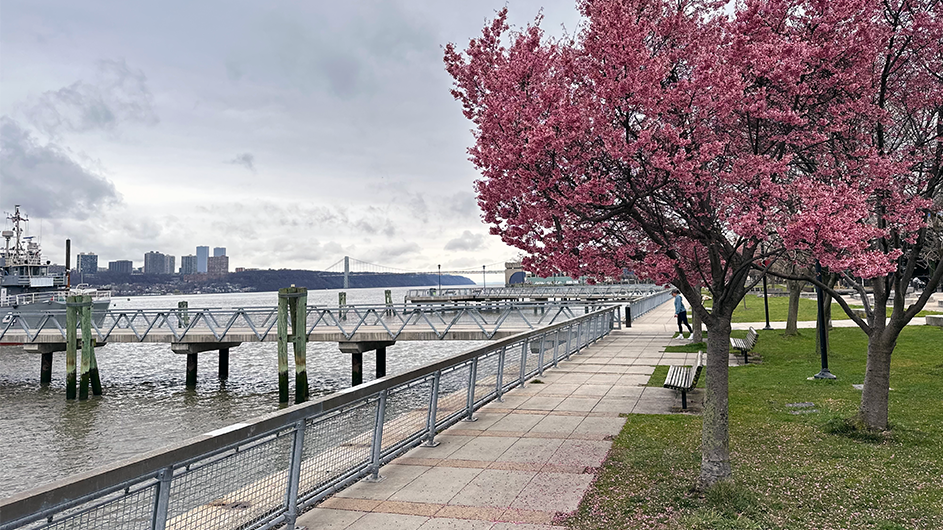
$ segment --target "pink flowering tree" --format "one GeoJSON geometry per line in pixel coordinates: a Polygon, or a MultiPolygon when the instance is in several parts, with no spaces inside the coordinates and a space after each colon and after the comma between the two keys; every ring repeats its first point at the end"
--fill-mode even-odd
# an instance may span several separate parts
{"type": "Polygon", "coordinates": [[[787,245],[801,257],[814,258],[857,290],[866,315],[861,317],[841,294],[810,277],[805,278],[826,290],[869,337],[868,356],[858,420],[869,430],[888,429],[888,403],[892,354],[901,331],[925,305],[943,277],[940,255],[943,251],[943,233],[939,221],[943,197],[943,33],[943,3],[938,0],[885,0],[852,3],[848,6],[864,17],[859,31],[866,46],[856,50],[858,66],[847,71],[855,79],[842,82],[847,93],[840,108],[845,116],[836,127],[822,129],[823,143],[797,168],[814,177],[799,193],[790,227],[783,233],[787,245]],[[921,272],[925,289],[914,303],[906,304],[906,290],[921,272]],[[873,302],[869,301],[866,285],[870,287],[873,302]]]}
{"type": "Polygon", "coordinates": [[[899,175],[900,166],[886,157],[835,156],[834,139],[852,138],[863,121],[881,119],[881,111],[857,99],[870,85],[873,53],[866,53],[882,38],[875,0],[802,0],[745,2],[731,18],[723,10],[723,2],[691,0],[583,0],[577,3],[585,21],[576,35],[557,40],[546,37],[537,22],[517,31],[509,29],[504,9],[462,53],[450,44],[445,49],[445,64],[454,81],[453,94],[474,126],[475,143],[468,152],[483,176],[477,183],[480,205],[493,232],[527,253],[526,264],[537,272],[565,271],[573,275],[614,275],[626,267],[657,281],[677,285],[707,328],[707,384],[703,414],[701,484],[705,487],[730,476],[727,366],[732,312],[751,286],[750,274],[771,260],[816,255],[833,256],[861,276],[899,259],[898,249],[871,246],[880,229],[867,221],[872,204],[857,194],[860,174],[899,175]],[[711,308],[702,303],[701,288],[711,292],[711,308]]]}

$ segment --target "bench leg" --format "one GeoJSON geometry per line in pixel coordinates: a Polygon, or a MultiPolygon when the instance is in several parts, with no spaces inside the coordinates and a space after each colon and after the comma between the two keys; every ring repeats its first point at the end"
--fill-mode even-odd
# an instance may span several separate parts
{"type": "Polygon", "coordinates": [[[681,392],[682,402],[682,408],[683,410],[687,410],[687,408],[686,391],[682,390],[681,392]]]}
{"type": "Polygon", "coordinates": [[[744,364],[748,364],[748,351],[746,350],[742,350],[744,358],[744,364]]]}

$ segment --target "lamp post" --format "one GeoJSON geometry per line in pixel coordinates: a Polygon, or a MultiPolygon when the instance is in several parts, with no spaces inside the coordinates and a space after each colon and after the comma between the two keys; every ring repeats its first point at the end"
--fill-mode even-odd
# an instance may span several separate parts
{"type": "Polygon", "coordinates": [[[441,292],[441,264],[439,264],[438,267],[438,292],[441,292]]]}
{"type": "MultiPolygon", "coordinates": [[[[828,368],[827,351],[828,347],[827,342],[825,314],[824,299],[821,287],[816,285],[817,303],[817,323],[820,347],[821,361],[821,371],[812,377],[815,379],[837,379],[837,377],[831,373],[828,368]]],[[[822,282],[822,271],[820,263],[816,260],[816,275],[818,282],[822,282]]]]}
{"type": "Polygon", "coordinates": [[[486,266],[484,265],[482,266],[483,282],[483,288],[485,288],[487,287],[486,282],[486,266]]]}
{"type": "Polygon", "coordinates": [[[767,276],[764,270],[763,279],[763,285],[764,301],[765,309],[766,325],[764,330],[771,330],[773,329],[770,324],[769,308],[768,303],[767,280],[767,276]]]}

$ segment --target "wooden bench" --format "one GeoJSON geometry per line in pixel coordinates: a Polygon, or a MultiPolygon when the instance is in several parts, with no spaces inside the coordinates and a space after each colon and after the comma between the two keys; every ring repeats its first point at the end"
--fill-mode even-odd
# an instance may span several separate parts
{"type": "Polygon", "coordinates": [[[704,357],[703,352],[699,351],[693,366],[670,366],[665,382],[663,386],[667,388],[680,391],[682,398],[682,409],[687,411],[687,403],[686,396],[687,392],[692,390],[696,387],[699,377],[704,365],[704,357]]]}
{"type": "Polygon", "coordinates": [[[744,364],[748,364],[748,355],[750,351],[752,351],[756,344],[758,337],[756,330],[750,326],[746,339],[730,338],[731,347],[740,351],[744,357],[744,364]]]}

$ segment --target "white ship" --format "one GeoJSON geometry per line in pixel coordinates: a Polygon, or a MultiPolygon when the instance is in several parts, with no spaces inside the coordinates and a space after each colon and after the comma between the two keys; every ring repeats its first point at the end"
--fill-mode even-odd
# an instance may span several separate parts
{"type": "Polygon", "coordinates": [[[110,306],[111,292],[89,289],[85,285],[69,289],[65,273],[49,273],[49,261],[43,262],[39,244],[33,240],[32,236],[24,236],[22,222],[29,220],[20,214],[20,205],[15,205],[15,212],[6,218],[12,222],[13,230],[3,230],[0,234],[5,241],[4,247],[0,252],[0,327],[12,326],[17,328],[21,326],[17,319],[24,319],[25,326],[35,329],[41,320],[44,312],[65,310],[67,296],[81,294],[91,295],[93,300],[93,313],[102,313],[110,306]]]}

